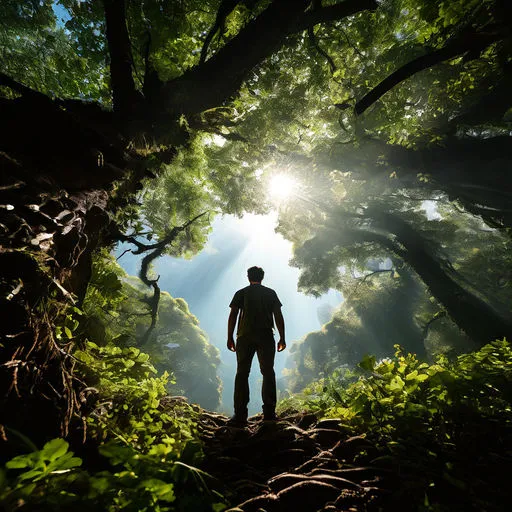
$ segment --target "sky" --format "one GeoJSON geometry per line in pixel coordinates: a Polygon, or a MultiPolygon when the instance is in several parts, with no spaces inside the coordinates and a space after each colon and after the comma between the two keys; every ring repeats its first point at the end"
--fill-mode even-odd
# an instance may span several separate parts
{"type": "Polygon", "coordinates": [[[60,25],[64,25],[66,21],[68,21],[71,17],[69,11],[64,7],[55,1],[54,1],[52,5],[52,8],[57,18],[57,24],[60,25]]]}
{"type": "MultiPolygon", "coordinates": [[[[276,377],[279,379],[291,346],[309,332],[319,329],[326,320],[324,311],[337,307],[342,301],[341,294],[333,290],[317,299],[297,291],[299,270],[289,266],[288,262],[292,256],[291,244],[274,231],[277,220],[277,212],[266,215],[247,214],[242,219],[229,215],[217,217],[212,224],[213,229],[206,246],[199,254],[189,260],[164,256],[155,262],[155,272],[160,275],[160,287],[176,298],[180,297],[186,300],[192,313],[199,319],[201,328],[208,334],[210,342],[220,349],[222,362],[219,373],[224,385],[223,411],[230,407],[236,363],[236,355],[226,349],[227,320],[229,313],[229,303],[237,290],[248,285],[246,274],[247,268],[255,265],[263,267],[265,274],[263,284],[275,290],[283,305],[282,310],[285,321],[288,350],[276,355],[276,377]]],[[[259,370],[256,357],[252,367],[250,415],[258,412],[261,405],[259,397],[259,370]]],[[[137,275],[140,258],[127,253],[118,261],[129,274],[137,275]]],[[[115,254],[120,255],[127,246],[119,246],[115,254]]]]}

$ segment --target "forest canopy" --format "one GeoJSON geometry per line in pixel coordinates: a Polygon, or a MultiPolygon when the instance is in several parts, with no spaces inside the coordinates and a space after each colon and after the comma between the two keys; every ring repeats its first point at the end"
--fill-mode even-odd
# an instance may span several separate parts
{"type": "MultiPolygon", "coordinates": [[[[512,337],[511,239],[512,213],[511,87],[512,83],[512,5],[505,0],[102,0],[3,1],[0,7],[0,245],[0,304],[3,320],[0,329],[0,437],[9,458],[30,447],[36,455],[11,463],[11,469],[32,468],[38,480],[79,466],[67,445],[100,448],[111,473],[88,480],[90,502],[127,509],[149,502],[171,511],[176,493],[183,497],[190,482],[178,472],[201,459],[200,449],[192,449],[199,409],[166,395],[181,395],[212,410],[220,403],[219,354],[185,302],[162,289],[152,264],[162,255],[190,258],[204,249],[216,215],[278,212],[277,231],[294,246],[291,264],[300,269],[299,290],[318,296],[332,288],[342,293],[344,301],[325,321],[320,331],[308,333],[291,348],[285,382],[288,392],[327,393],[330,403],[311,401],[315,413],[333,415],[338,408],[357,429],[363,416],[381,444],[397,442],[375,424],[370,397],[387,400],[382,387],[370,380],[338,394],[328,388],[347,384],[342,376],[358,367],[388,379],[392,400],[408,400],[400,368],[408,368],[419,398],[452,410],[452,404],[432,396],[475,370],[470,359],[502,358],[494,391],[500,396],[509,375],[506,340],[512,337]],[[138,276],[127,276],[111,254],[120,243],[141,260],[138,276]],[[148,477],[113,497],[104,490],[121,484],[122,474],[111,469],[117,464],[148,477]],[[51,471],[33,461],[60,460],[51,471]],[[450,357],[477,349],[476,355],[448,362],[450,357]],[[394,368],[385,365],[399,345],[394,368]],[[167,474],[160,464],[164,459],[175,468],[167,474]]],[[[27,490],[17,476],[5,489],[13,504],[27,490]]],[[[475,408],[477,416],[494,418],[497,405],[475,408]]],[[[223,503],[221,497],[198,497],[199,506],[223,503]]],[[[429,414],[416,403],[404,415],[429,414]]],[[[34,479],[33,497],[44,500],[34,479]]],[[[84,463],[97,468],[94,456],[84,463]]],[[[507,414],[496,416],[507,426],[507,414]]]]}

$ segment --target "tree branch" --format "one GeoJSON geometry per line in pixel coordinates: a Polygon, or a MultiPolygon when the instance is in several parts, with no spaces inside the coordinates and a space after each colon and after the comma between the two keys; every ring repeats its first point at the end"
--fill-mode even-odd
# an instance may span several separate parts
{"type": "Polygon", "coordinates": [[[378,3],[374,0],[346,0],[336,4],[324,7],[320,9],[315,9],[308,11],[298,21],[295,26],[294,31],[298,31],[305,30],[309,27],[321,23],[339,20],[366,10],[372,11],[378,9],[378,3]]]}
{"type": "Polygon", "coordinates": [[[440,49],[412,60],[394,72],[386,78],[360,100],[355,104],[355,114],[360,115],[387,92],[408,78],[421,71],[442,62],[470,52],[476,56],[491,44],[503,38],[503,34],[492,33],[468,33],[440,49]]]}
{"type": "Polygon", "coordinates": [[[309,26],[307,30],[308,35],[311,44],[316,50],[320,55],[326,59],[329,65],[332,74],[336,71],[336,66],[332,58],[319,44],[314,33],[313,26],[309,26]]]}
{"type": "Polygon", "coordinates": [[[393,273],[394,271],[394,269],[392,268],[390,269],[383,269],[377,270],[365,275],[361,281],[362,283],[366,281],[367,279],[368,278],[373,276],[377,274],[388,273],[393,273]]]}
{"type": "Polygon", "coordinates": [[[445,318],[447,315],[446,311],[442,310],[435,313],[433,317],[423,326],[423,332],[422,330],[423,340],[427,337],[430,326],[436,321],[442,318],[445,318]]]}
{"type": "Polygon", "coordinates": [[[144,244],[140,242],[133,236],[128,236],[118,233],[117,236],[120,240],[129,242],[137,246],[137,250],[132,254],[139,254],[150,251],[142,260],[139,272],[139,277],[146,286],[153,288],[153,295],[147,301],[151,311],[151,323],[141,340],[142,346],[148,342],[153,331],[156,326],[160,296],[161,292],[158,282],[160,275],[155,279],[150,279],[148,275],[150,263],[163,254],[166,249],[176,238],[180,233],[209,212],[205,211],[191,219],[181,226],[173,227],[162,240],[154,244],[144,244]]]}
{"type": "Polygon", "coordinates": [[[160,111],[165,110],[176,113],[194,114],[220,105],[236,93],[251,71],[279,48],[287,37],[317,23],[339,19],[369,9],[376,9],[377,3],[373,0],[350,0],[317,10],[307,11],[309,0],[280,0],[272,2],[260,15],[250,22],[218,52],[203,63],[191,69],[178,78],[166,83],[163,88],[160,100],[162,104],[156,106],[160,111]]]}
{"type": "Polygon", "coordinates": [[[201,64],[205,62],[210,44],[213,38],[218,31],[223,31],[225,22],[226,19],[240,2],[240,0],[222,0],[219,6],[214,24],[208,33],[206,37],[201,51],[199,64],[201,64]]]}
{"type": "Polygon", "coordinates": [[[3,85],[24,96],[32,97],[41,100],[52,101],[49,97],[44,94],[25,85],[18,82],[4,73],[0,72],[0,85],[3,85]]]}

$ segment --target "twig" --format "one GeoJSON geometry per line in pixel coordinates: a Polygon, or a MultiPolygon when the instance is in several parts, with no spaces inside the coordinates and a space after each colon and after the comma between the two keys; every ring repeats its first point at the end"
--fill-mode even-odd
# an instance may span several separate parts
{"type": "Polygon", "coordinates": [[[361,283],[365,282],[367,278],[371,277],[377,274],[386,273],[392,273],[394,272],[394,268],[390,268],[392,269],[381,269],[377,270],[365,275],[361,281],[361,283]]]}
{"type": "Polygon", "coordinates": [[[126,249],[121,255],[116,258],[116,262],[117,261],[128,252],[132,252],[132,250],[130,249],[126,249]]]}

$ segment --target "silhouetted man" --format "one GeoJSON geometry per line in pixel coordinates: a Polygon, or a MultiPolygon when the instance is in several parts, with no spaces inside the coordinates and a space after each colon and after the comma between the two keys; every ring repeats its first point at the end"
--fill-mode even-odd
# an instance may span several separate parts
{"type": "Polygon", "coordinates": [[[280,336],[276,351],[280,352],[286,349],[284,320],[281,311],[281,304],[275,291],[262,285],[264,274],[263,269],[255,266],[248,269],[247,274],[250,285],[236,292],[230,304],[231,310],[228,321],[228,335],[227,348],[237,354],[237,370],[234,391],[234,414],[229,424],[242,426],[247,424],[249,396],[249,384],[248,380],[253,358],[256,353],[263,378],[262,393],[264,420],[275,420],[276,392],[276,384],[274,368],[274,360],[276,348],[273,333],[274,321],[280,336]],[[236,345],[233,335],[239,313],[236,345]]]}

